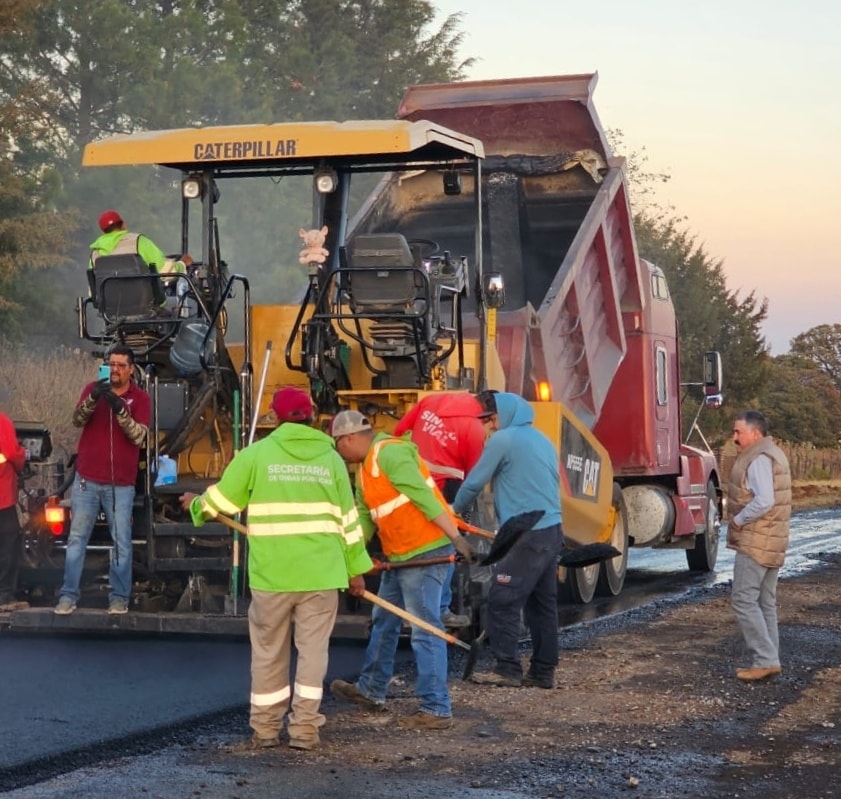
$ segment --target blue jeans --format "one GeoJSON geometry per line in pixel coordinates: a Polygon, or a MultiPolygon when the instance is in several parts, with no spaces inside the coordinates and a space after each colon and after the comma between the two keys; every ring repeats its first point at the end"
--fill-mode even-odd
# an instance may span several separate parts
{"type": "Polygon", "coordinates": [[[442,589],[441,610],[441,614],[442,616],[449,612],[450,612],[450,606],[453,598],[452,585],[452,581],[455,571],[455,563],[447,565],[448,570],[444,582],[442,589]]]}
{"type": "MultiPolygon", "coordinates": [[[[401,607],[443,631],[440,615],[442,589],[451,565],[445,563],[383,572],[378,593],[381,598],[401,607]]],[[[417,667],[416,695],[420,698],[420,711],[440,717],[450,717],[452,713],[447,683],[448,654],[446,642],[427,632],[411,626],[411,643],[417,667]]],[[[388,684],[393,674],[396,651],[403,622],[399,617],[375,605],[372,615],[372,630],[362,671],[357,682],[357,688],[363,695],[376,702],[385,702],[388,684]]],[[[453,553],[453,547],[446,546],[418,556],[415,561],[453,553]]]]}
{"type": "Polygon", "coordinates": [[[109,525],[114,546],[111,551],[109,578],[111,589],[109,600],[120,599],[129,601],[132,582],[132,547],[131,524],[133,502],[135,491],[134,486],[113,486],[82,479],[77,473],[72,490],[71,503],[71,523],[65,560],[64,581],[59,595],[77,601],[80,595],[79,590],[86,550],[99,510],[103,510],[109,525]]]}

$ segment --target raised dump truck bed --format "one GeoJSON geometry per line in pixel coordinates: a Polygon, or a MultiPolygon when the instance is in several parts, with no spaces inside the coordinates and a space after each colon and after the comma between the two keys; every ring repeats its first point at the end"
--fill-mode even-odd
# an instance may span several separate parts
{"type": "MultiPolygon", "coordinates": [[[[640,276],[620,162],[609,159],[606,140],[591,101],[595,75],[571,76],[411,87],[404,98],[398,116],[413,120],[430,120],[481,138],[486,149],[483,165],[483,272],[499,272],[505,279],[506,303],[497,320],[498,346],[508,389],[535,399],[535,386],[543,380],[551,383],[553,398],[564,402],[585,424],[594,425],[626,348],[621,313],[641,310],[640,276]]],[[[454,213],[451,201],[443,205],[435,191],[428,191],[429,202],[424,202],[423,175],[413,180],[385,183],[352,225],[355,233],[398,228],[409,238],[430,238],[455,255],[473,253],[473,216],[454,213]]]]}
{"type": "MultiPolygon", "coordinates": [[[[546,398],[546,388],[594,432],[609,454],[626,523],[613,542],[621,550],[631,545],[687,547],[690,568],[712,569],[718,544],[718,475],[713,455],[681,445],[680,382],[675,312],[662,271],[638,256],[622,160],[612,156],[592,100],[596,74],[416,86],[408,90],[398,112],[400,119],[431,121],[479,138],[485,147],[481,191],[481,262],[476,264],[477,273],[498,273],[504,277],[506,300],[496,319],[496,344],[506,388],[533,400],[546,398]]],[[[465,186],[464,213],[442,199],[431,175],[419,174],[409,179],[383,181],[351,224],[351,235],[397,229],[410,238],[428,238],[455,255],[474,253],[475,222],[467,210],[474,188],[465,186]]],[[[602,563],[602,587],[615,594],[624,579],[624,561],[602,563]]],[[[581,580],[579,598],[591,596],[600,567],[594,567],[589,577],[581,580]]],[[[466,326],[467,336],[478,334],[478,326],[466,326]]]]}

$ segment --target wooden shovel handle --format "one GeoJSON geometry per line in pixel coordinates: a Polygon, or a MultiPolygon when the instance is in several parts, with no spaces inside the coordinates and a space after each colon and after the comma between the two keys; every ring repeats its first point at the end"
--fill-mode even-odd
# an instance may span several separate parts
{"type": "Polygon", "coordinates": [[[236,530],[241,533],[247,534],[248,530],[246,526],[222,514],[217,515],[212,519],[220,522],[232,529],[236,530]]]}
{"type": "Polygon", "coordinates": [[[456,524],[458,528],[466,532],[485,538],[492,540],[496,538],[496,534],[470,524],[462,519],[456,517],[456,524]]]}
{"type": "MultiPolygon", "coordinates": [[[[494,533],[472,525],[462,519],[456,517],[456,523],[459,529],[472,534],[492,540],[496,537],[494,533]]],[[[249,533],[246,526],[222,514],[218,514],[214,519],[233,529],[245,534],[249,533]]]]}
{"type": "MultiPolygon", "coordinates": [[[[377,605],[410,623],[450,643],[470,651],[470,645],[451,635],[400,607],[389,602],[370,592],[365,590],[361,596],[373,604],[377,605]]],[[[214,518],[229,527],[247,534],[247,527],[224,515],[220,514],[214,518]]]]}
{"type": "Polygon", "coordinates": [[[362,595],[363,598],[427,632],[434,635],[451,644],[453,644],[470,651],[471,649],[470,645],[450,634],[438,628],[404,609],[381,598],[377,595],[365,590],[362,595]]]}
{"type": "Polygon", "coordinates": [[[367,573],[372,574],[377,574],[384,571],[390,571],[411,568],[421,568],[429,565],[442,564],[454,564],[460,561],[460,557],[457,553],[452,555],[427,558],[401,562],[381,561],[383,560],[373,559],[374,567],[367,573]]]}

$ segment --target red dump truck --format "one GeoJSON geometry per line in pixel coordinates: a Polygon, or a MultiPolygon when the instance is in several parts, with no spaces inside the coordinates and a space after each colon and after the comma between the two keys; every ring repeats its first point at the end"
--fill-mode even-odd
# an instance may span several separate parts
{"type": "MultiPolygon", "coordinates": [[[[716,563],[721,513],[720,477],[714,455],[681,443],[681,380],[678,357],[679,341],[674,309],[663,271],[638,256],[622,159],[614,159],[593,104],[596,74],[411,87],[400,104],[399,118],[431,120],[480,139],[486,151],[483,166],[483,271],[503,275],[506,309],[496,315],[497,345],[508,389],[536,401],[550,396],[569,407],[593,432],[609,453],[616,485],[621,489],[626,523],[614,525],[612,542],[624,555],[572,572],[567,582],[573,598],[587,603],[595,593],[618,594],[624,581],[628,545],[685,548],[689,569],[710,572],[716,563]]],[[[702,384],[704,399],[712,408],[720,404],[721,364],[716,352],[705,355],[702,384]]],[[[412,235],[426,238],[439,228],[435,223],[414,228],[412,235]]],[[[447,238],[448,247],[469,247],[468,237],[457,242],[447,238]]],[[[423,217],[423,208],[414,207],[411,218],[423,217]]]]}

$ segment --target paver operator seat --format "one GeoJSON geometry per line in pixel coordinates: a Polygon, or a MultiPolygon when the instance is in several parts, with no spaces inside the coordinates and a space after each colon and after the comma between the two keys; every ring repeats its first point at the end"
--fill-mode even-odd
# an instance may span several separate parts
{"type": "Polygon", "coordinates": [[[119,320],[155,316],[157,309],[164,303],[165,297],[160,277],[155,269],[149,267],[138,254],[117,254],[97,256],[92,271],[92,283],[91,290],[95,305],[107,323],[113,324],[119,320]]]}
{"type": "Polygon", "coordinates": [[[430,323],[430,284],[422,264],[414,256],[405,237],[398,233],[358,234],[350,244],[344,288],[350,310],[355,316],[371,320],[368,336],[370,340],[365,344],[374,355],[385,362],[387,374],[380,377],[380,388],[419,386],[427,369],[428,352],[432,342],[430,323]]]}

